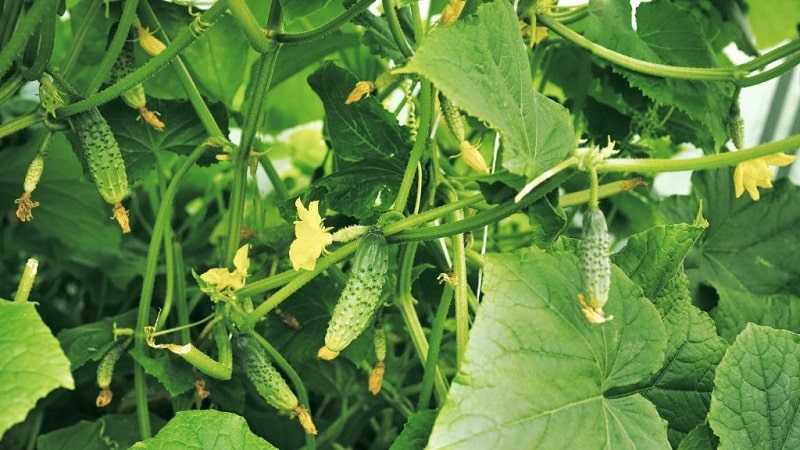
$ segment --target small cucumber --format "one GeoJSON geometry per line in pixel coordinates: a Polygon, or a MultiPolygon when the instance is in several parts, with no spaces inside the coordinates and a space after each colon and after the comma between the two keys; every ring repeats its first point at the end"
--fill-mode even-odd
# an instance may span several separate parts
{"type": "Polygon", "coordinates": [[[611,281],[610,238],[604,213],[600,209],[593,211],[589,211],[584,217],[583,234],[580,249],[580,257],[585,293],[581,301],[584,305],[584,311],[588,319],[590,313],[595,315],[594,319],[590,318],[591,321],[599,322],[611,319],[605,318],[602,308],[608,300],[610,291],[611,281]]]}
{"type": "Polygon", "coordinates": [[[333,359],[364,331],[369,325],[381,302],[381,294],[385,282],[388,269],[388,245],[382,233],[378,232],[369,232],[362,238],[355,255],[350,275],[335,307],[325,335],[325,345],[318,351],[318,356],[323,359],[329,360],[333,359]]]}
{"type": "Polygon", "coordinates": [[[254,338],[246,335],[238,335],[233,341],[237,356],[246,376],[252,383],[261,397],[271,406],[281,411],[290,413],[293,417],[295,414],[308,434],[318,434],[309,414],[299,403],[298,399],[283,377],[271,363],[264,349],[256,342],[254,338]]]}
{"type": "Polygon", "coordinates": [[[113,376],[115,365],[127,347],[131,343],[129,338],[124,341],[118,342],[109,349],[103,357],[98,365],[96,376],[96,381],[98,386],[101,390],[96,399],[96,407],[105,407],[111,402],[113,395],[110,386],[113,376]]]}
{"type": "Polygon", "coordinates": [[[127,210],[122,206],[121,202],[129,193],[127,174],[119,145],[110,127],[97,108],[92,108],[69,118],[70,122],[77,136],[90,171],[91,176],[102,198],[108,203],[114,206],[113,211],[113,216],[119,223],[124,234],[130,232],[127,210]]]}

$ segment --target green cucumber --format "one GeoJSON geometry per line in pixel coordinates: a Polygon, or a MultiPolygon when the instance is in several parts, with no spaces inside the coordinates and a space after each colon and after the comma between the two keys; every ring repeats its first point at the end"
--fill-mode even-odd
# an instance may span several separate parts
{"type": "Polygon", "coordinates": [[[364,331],[368,327],[381,303],[381,293],[385,284],[388,267],[388,245],[382,233],[378,232],[369,232],[363,236],[355,255],[350,275],[335,307],[325,335],[325,345],[318,351],[318,356],[323,359],[329,360],[333,359],[364,331]]]}
{"type": "Polygon", "coordinates": [[[611,318],[605,318],[602,308],[608,300],[610,291],[611,283],[610,238],[604,213],[598,209],[587,213],[584,217],[583,232],[580,250],[580,257],[585,293],[581,301],[584,305],[584,312],[590,320],[599,323],[611,318]]]}

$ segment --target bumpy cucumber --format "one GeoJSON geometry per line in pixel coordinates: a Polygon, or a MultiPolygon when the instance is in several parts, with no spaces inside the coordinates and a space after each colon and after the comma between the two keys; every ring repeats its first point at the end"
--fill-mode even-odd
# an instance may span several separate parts
{"type": "Polygon", "coordinates": [[[369,325],[380,304],[381,294],[386,278],[388,267],[388,247],[385,237],[379,232],[369,232],[362,238],[353,260],[352,270],[330,320],[325,338],[325,345],[320,349],[318,356],[323,359],[333,359],[364,331],[369,325]]]}
{"type": "Polygon", "coordinates": [[[113,395],[110,386],[113,376],[115,365],[129,344],[131,339],[126,339],[115,344],[108,350],[99,363],[96,374],[97,385],[101,390],[96,400],[96,407],[106,407],[111,401],[113,395]]]}
{"type": "Polygon", "coordinates": [[[602,308],[608,300],[611,283],[610,238],[604,213],[599,209],[595,211],[590,211],[584,216],[583,235],[581,246],[581,261],[584,285],[586,293],[585,298],[586,305],[594,309],[602,308]]]}
{"type": "MultiPolygon", "coordinates": [[[[111,69],[111,82],[114,83],[133,72],[135,68],[135,58],[132,50],[126,45],[122,50],[111,69]]],[[[137,110],[146,107],[146,97],[144,88],[142,83],[138,83],[122,94],[122,98],[128,106],[137,110]]]]}
{"type": "Polygon", "coordinates": [[[70,121],[79,141],[89,168],[91,176],[102,198],[108,203],[114,205],[113,214],[126,234],[130,230],[127,211],[122,207],[121,202],[129,194],[127,175],[123,158],[117,141],[107,122],[95,107],[70,117],[70,121]]]}
{"type": "Polygon", "coordinates": [[[274,367],[269,360],[264,350],[253,337],[246,335],[241,335],[234,338],[233,342],[237,357],[247,377],[252,383],[261,397],[271,406],[281,411],[287,412],[297,417],[307,434],[318,434],[316,429],[309,413],[300,405],[296,396],[282,376],[274,367]]]}

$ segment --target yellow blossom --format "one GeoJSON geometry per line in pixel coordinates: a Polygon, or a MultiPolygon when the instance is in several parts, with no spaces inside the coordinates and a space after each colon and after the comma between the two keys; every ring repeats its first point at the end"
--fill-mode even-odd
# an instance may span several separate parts
{"type": "Polygon", "coordinates": [[[759,158],[742,162],[737,165],[734,174],[734,179],[735,195],[738,199],[746,190],[754,201],[761,199],[757,187],[768,188],[772,188],[772,183],[773,173],[770,171],[769,166],[786,166],[792,163],[796,158],[796,156],[783,153],[779,153],[759,158]]]}
{"type": "Polygon", "coordinates": [[[245,244],[236,253],[233,261],[235,269],[232,273],[225,268],[213,268],[200,275],[201,279],[208,284],[216,286],[217,291],[221,291],[227,288],[235,290],[239,289],[244,286],[245,281],[250,263],[248,252],[249,245],[245,244]]]}
{"type": "Polygon", "coordinates": [[[316,261],[324,251],[326,247],[333,242],[332,235],[328,232],[330,229],[323,226],[323,220],[319,213],[319,201],[314,201],[310,202],[308,210],[304,207],[299,197],[296,202],[297,213],[300,220],[294,222],[296,239],[292,243],[290,247],[289,254],[294,270],[306,269],[307,270],[314,270],[316,261]]]}

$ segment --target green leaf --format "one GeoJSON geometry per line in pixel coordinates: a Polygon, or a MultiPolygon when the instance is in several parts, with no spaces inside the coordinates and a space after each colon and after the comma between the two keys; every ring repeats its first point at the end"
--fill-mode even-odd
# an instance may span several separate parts
{"type": "Polygon", "coordinates": [[[407,128],[399,125],[395,117],[385,109],[375,97],[367,97],[357,102],[346,105],[345,101],[358,80],[352,74],[328,61],[308,78],[308,83],[321,99],[325,108],[327,129],[333,151],[341,158],[347,161],[355,161],[368,158],[390,158],[397,157],[404,158],[410,149],[409,133],[407,128]]]}
{"type": "Polygon", "coordinates": [[[210,450],[222,448],[237,449],[277,449],[273,445],[253,433],[248,426],[244,418],[235,414],[212,410],[179,411],[154,437],[145,440],[134,445],[131,449],[168,450],[179,448],[206,449],[210,450]]]}
{"type": "Polygon", "coordinates": [[[110,347],[114,345],[113,329],[115,324],[118,328],[134,328],[138,311],[134,309],[125,313],[111,317],[107,317],[99,321],[85,324],[74,328],[61,330],[57,336],[64,351],[71,363],[71,370],[75,371],[90,360],[99,361],[110,347]]]}
{"type": "Polygon", "coordinates": [[[654,227],[630,237],[625,247],[613,257],[613,261],[637,284],[643,289],[645,295],[651,298],[663,288],[677,273],[682,272],[682,263],[689,251],[702,234],[707,225],[676,224],[654,227]]]}
{"type": "Polygon", "coordinates": [[[800,3],[790,0],[782,0],[767,2],[747,0],[747,18],[755,36],[757,47],[761,49],[765,49],[797,36],[797,25],[800,21],[800,3]]]}
{"type": "Polygon", "coordinates": [[[158,351],[154,357],[144,354],[137,348],[133,348],[129,352],[135,361],[143,367],[146,373],[157,379],[172,396],[177,396],[192,389],[195,377],[191,365],[167,352],[166,350],[158,351]]]}
{"type": "MultiPolygon", "coordinates": [[[[134,414],[125,415],[119,414],[108,414],[93,422],[82,420],[73,425],[50,432],[41,436],[37,440],[37,450],[72,450],[76,449],[89,450],[106,450],[110,448],[128,448],[139,440],[138,417],[134,414]]],[[[156,430],[163,425],[163,420],[156,416],[150,415],[151,424],[156,430]]]]}
{"type": "Polygon", "coordinates": [[[62,387],[72,390],[75,386],[67,359],[57,341],[39,315],[33,302],[13,303],[0,299],[0,315],[5,323],[0,329],[0,395],[4,399],[3,414],[0,414],[0,437],[14,424],[23,420],[39,399],[58,387],[62,387]]]}
{"type": "Polygon", "coordinates": [[[451,448],[467,445],[474,448],[668,448],[666,426],[650,403],[639,394],[604,396],[608,390],[641,382],[662,366],[666,339],[664,327],[654,307],[619,269],[613,268],[610,298],[604,309],[616,318],[603,324],[591,324],[584,317],[577,299],[581,287],[579,263],[573,255],[564,253],[550,255],[534,250],[488,256],[485,268],[485,297],[477,314],[463,361],[434,427],[428,448],[451,448]]]}
{"type": "MultiPolygon", "coordinates": [[[[652,2],[639,5],[636,16],[637,30],[633,30],[631,8],[628,2],[611,2],[594,0],[590,3],[586,37],[599,44],[628,56],[649,62],[676,66],[713,68],[718,66],[714,52],[692,14],[680,9],[669,2],[652,2]]],[[[693,121],[697,122],[710,133],[712,140],[698,136],[698,145],[704,147],[708,154],[728,140],[727,121],[732,100],[732,88],[723,82],[706,82],[654,77],[622,69],[614,68],[627,79],[631,86],[637,88],[661,106],[674,106],[688,115],[693,121]]]]}
{"type": "Polygon", "coordinates": [[[800,335],[787,331],[774,329],[749,323],[729,349],[716,371],[715,386],[711,400],[711,408],[708,419],[714,432],[720,439],[720,448],[800,448],[800,429],[797,424],[800,413],[800,392],[797,388],[800,371],[797,356],[800,352],[800,335]]]}
{"type": "Polygon", "coordinates": [[[673,447],[683,440],[686,435],[697,426],[706,421],[713,384],[714,369],[722,358],[727,347],[725,340],[718,336],[713,322],[708,315],[693,305],[685,274],[681,271],[654,296],[653,300],[662,317],[668,338],[665,356],[666,365],[650,379],[642,390],[642,395],[653,403],[661,416],[669,422],[668,436],[673,447]]]}
{"type": "Polygon", "coordinates": [[[715,287],[719,296],[718,306],[710,312],[715,321],[719,334],[731,343],[737,336],[751,322],[757,324],[796,332],[800,332],[800,296],[785,294],[755,294],[742,290],[720,285],[715,287]]]}
{"type": "Polygon", "coordinates": [[[422,410],[414,413],[409,417],[400,434],[392,444],[389,450],[417,450],[425,447],[438,412],[437,410],[422,410]]]}
{"type": "Polygon", "coordinates": [[[361,219],[372,216],[376,213],[388,211],[394,202],[403,176],[404,168],[395,160],[366,159],[350,164],[344,165],[341,169],[314,182],[311,187],[309,198],[324,198],[326,202],[326,207],[336,210],[346,215],[361,219]]]}
{"type": "Polygon", "coordinates": [[[480,5],[476,15],[463,17],[452,25],[434,30],[424,40],[406,66],[396,71],[400,73],[417,73],[427,78],[457,106],[500,132],[503,139],[503,166],[511,172],[533,178],[563,160],[575,147],[574,133],[567,110],[533,89],[531,71],[525,46],[520,36],[518,19],[509,2],[496,1],[480,5]]]}
{"type": "Polygon", "coordinates": [[[719,441],[707,423],[702,423],[689,432],[683,440],[682,440],[677,448],[679,450],[714,450],[718,447],[719,441]]]}
{"type": "Polygon", "coordinates": [[[689,255],[686,262],[687,268],[696,268],[695,277],[703,283],[746,290],[755,294],[800,293],[800,253],[795,250],[800,247],[800,234],[796,232],[800,225],[800,188],[786,179],[776,181],[773,189],[763,190],[761,199],[755,203],[747,196],[736,199],[734,195],[731,169],[697,172],[692,176],[693,196],[669,198],[662,209],[670,221],[692,221],[700,207],[698,199],[702,199],[702,212],[710,225],[694,252],[689,255]]]}
{"type": "MultiPolygon", "coordinates": [[[[55,238],[68,248],[77,251],[91,249],[95,258],[102,254],[109,255],[120,249],[121,235],[118,225],[110,220],[110,207],[100,197],[94,184],[87,178],[81,177],[82,167],[61,133],[54,137],[48,156],[45,160],[44,172],[37,188],[31,197],[41,205],[33,210],[33,220],[21,226],[34,228],[41,236],[55,238]]],[[[22,185],[28,165],[35,155],[42,134],[36,133],[34,138],[28,141],[27,145],[19,147],[9,147],[5,154],[4,164],[0,164],[0,199],[3,205],[14,205],[14,200],[22,194],[22,185]]]]}
{"type": "Polygon", "coordinates": [[[317,10],[325,7],[330,0],[279,0],[284,13],[288,16],[293,17],[301,17],[309,14],[317,10]]]}

